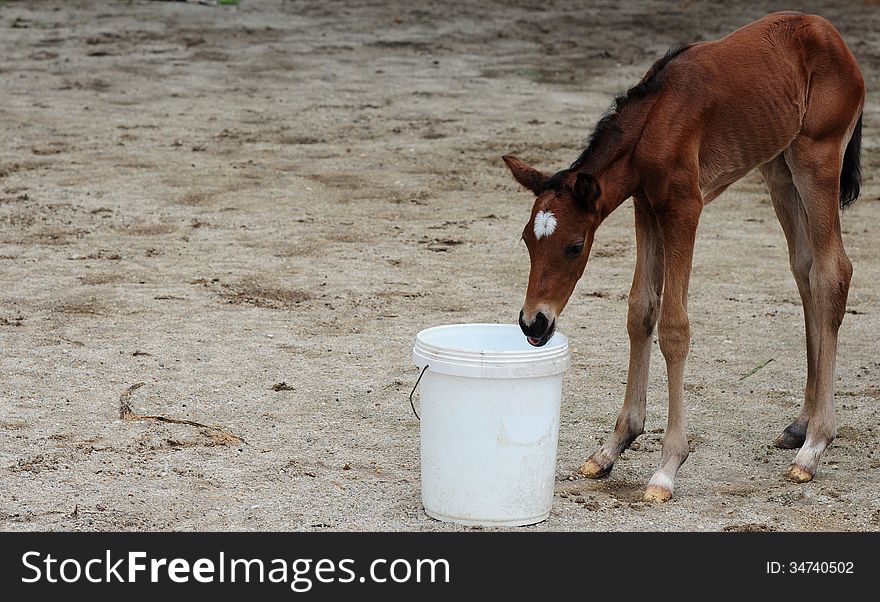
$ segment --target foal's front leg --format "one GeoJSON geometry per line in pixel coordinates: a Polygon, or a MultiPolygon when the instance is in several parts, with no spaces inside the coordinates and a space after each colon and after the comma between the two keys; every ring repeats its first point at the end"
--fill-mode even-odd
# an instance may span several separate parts
{"type": "Polygon", "coordinates": [[[655,214],[646,200],[636,197],[635,202],[635,224],[637,251],[637,261],[628,301],[627,328],[630,340],[630,353],[628,374],[624,402],[613,432],[579,469],[581,473],[590,478],[599,478],[608,474],[619,456],[643,432],[646,415],[646,398],[653,331],[659,312],[661,294],[663,286],[663,252],[660,233],[655,214]]]}
{"type": "Polygon", "coordinates": [[[665,280],[661,306],[658,336],[660,347],[666,361],[668,380],[668,421],[663,441],[660,466],[649,481],[644,497],[645,501],[666,501],[672,497],[676,473],[688,456],[689,446],[685,430],[684,395],[684,367],[689,348],[690,336],[687,301],[693,251],[699,217],[702,207],[702,200],[697,195],[694,200],[682,199],[674,205],[670,204],[657,218],[662,233],[665,262],[665,280]]]}

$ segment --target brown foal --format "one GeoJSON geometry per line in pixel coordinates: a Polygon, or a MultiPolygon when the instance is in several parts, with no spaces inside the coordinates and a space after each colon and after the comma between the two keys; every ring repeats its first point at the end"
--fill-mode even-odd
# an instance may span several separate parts
{"type": "Polygon", "coordinates": [[[637,260],[628,303],[627,327],[631,345],[624,402],[613,432],[580,468],[581,473],[594,479],[608,474],[617,458],[643,432],[653,329],[659,318],[658,341],[667,366],[669,412],[659,468],[648,482],[645,500],[664,501],[672,497],[675,475],[689,453],[685,430],[683,373],[690,340],[687,300],[696,231],[703,206],[755,167],[762,173],[789,246],[790,263],[804,307],[808,369],[804,404],[799,416],[776,439],[778,447],[799,449],[788,471],[790,480],[808,482],[816,474],[821,454],[836,435],[833,396],[838,330],[844,316],[852,267],[842,245],[838,208],[855,201],[859,191],[859,145],[865,86],[858,64],[833,25],[819,16],[788,12],[771,14],[718,40],[672,49],[601,119],[581,156],[567,169],[549,177],[510,156],[503,158],[517,181],[538,196],[523,234],[530,256],[530,274],[520,324],[531,345],[543,345],[553,334],[555,322],[583,273],[598,224],[629,197],[634,199],[637,260]]]}

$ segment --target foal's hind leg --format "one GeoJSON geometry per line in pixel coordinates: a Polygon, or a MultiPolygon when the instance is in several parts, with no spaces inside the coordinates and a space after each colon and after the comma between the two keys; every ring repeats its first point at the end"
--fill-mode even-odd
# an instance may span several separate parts
{"type": "Polygon", "coordinates": [[[646,399],[653,330],[659,314],[660,298],[663,286],[663,253],[660,233],[655,214],[645,199],[636,198],[634,203],[637,252],[636,266],[628,301],[627,327],[630,340],[630,358],[624,402],[613,432],[582,466],[579,472],[590,478],[598,478],[608,474],[620,454],[643,432],[646,415],[646,399]]]}
{"type": "Polygon", "coordinates": [[[788,243],[790,267],[795,279],[803,306],[806,337],[807,363],[807,378],[802,409],[799,415],[779,436],[775,442],[776,446],[787,449],[797,448],[804,444],[808,424],[815,402],[815,387],[819,334],[810,285],[810,272],[813,262],[806,217],[798,191],[793,181],[791,172],[782,155],[759,168],[768,187],[775,211],[781,225],[788,243]]]}
{"type": "Polygon", "coordinates": [[[801,196],[806,218],[806,227],[813,259],[809,274],[811,298],[815,309],[816,327],[818,335],[814,397],[804,443],[796,455],[788,473],[791,479],[799,482],[810,481],[816,473],[821,455],[836,435],[833,395],[834,391],[835,365],[839,328],[844,316],[852,270],[852,266],[844,250],[840,231],[839,210],[839,183],[843,146],[843,134],[836,138],[828,135],[811,137],[802,133],[785,152],[786,162],[791,169],[793,180],[801,196]]]}

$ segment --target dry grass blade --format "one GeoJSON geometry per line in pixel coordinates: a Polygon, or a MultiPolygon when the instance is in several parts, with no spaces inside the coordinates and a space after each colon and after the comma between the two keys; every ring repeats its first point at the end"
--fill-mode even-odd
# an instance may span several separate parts
{"type": "Polygon", "coordinates": [[[131,406],[131,399],[133,392],[145,385],[143,381],[130,386],[119,396],[119,418],[126,421],[150,421],[193,426],[202,429],[203,433],[216,445],[233,445],[245,442],[243,438],[232,433],[222,426],[205,424],[190,420],[173,418],[157,415],[142,415],[135,412],[131,406]]]}
{"type": "Polygon", "coordinates": [[[740,376],[738,380],[743,380],[754,374],[766,366],[775,359],[771,358],[761,364],[757,365],[757,366],[741,376],[740,376]]]}

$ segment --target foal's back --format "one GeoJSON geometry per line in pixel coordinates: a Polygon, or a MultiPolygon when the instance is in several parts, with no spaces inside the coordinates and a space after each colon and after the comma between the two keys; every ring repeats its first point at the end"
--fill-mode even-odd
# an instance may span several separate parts
{"type": "Polygon", "coordinates": [[[847,138],[860,112],[864,97],[864,84],[858,65],[835,28],[822,17],[793,12],[771,14],[718,40],[694,44],[667,65],[663,74],[663,90],[649,113],[636,155],[638,160],[651,166],[651,171],[668,173],[681,167],[694,157],[698,162],[699,183],[706,203],[753,168],[774,158],[787,148],[807,124],[816,129],[826,128],[829,135],[842,134],[847,138]]]}

